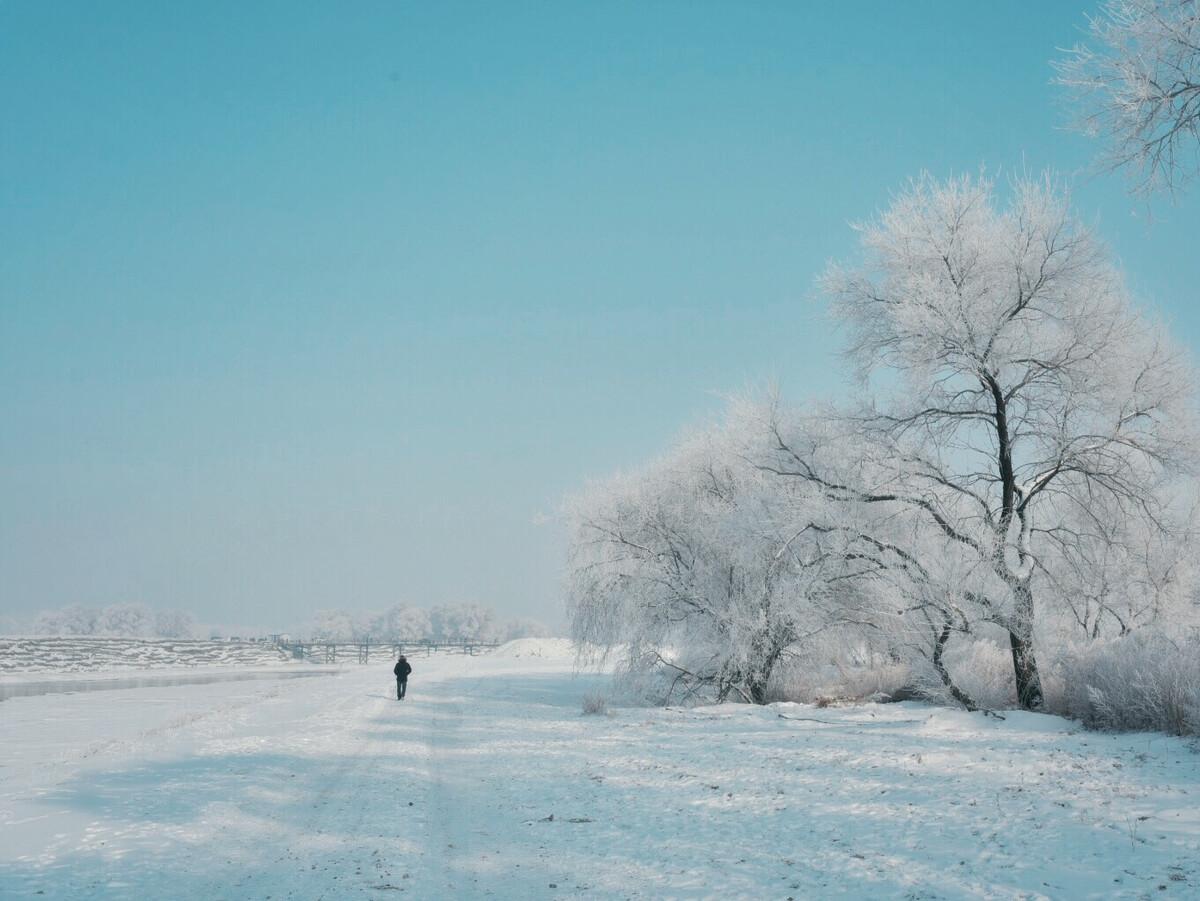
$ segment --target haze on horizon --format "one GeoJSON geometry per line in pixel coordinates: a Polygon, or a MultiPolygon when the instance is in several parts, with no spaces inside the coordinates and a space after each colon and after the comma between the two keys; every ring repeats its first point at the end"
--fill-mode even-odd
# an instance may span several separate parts
{"type": "Polygon", "coordinates": [[[1048,61],[1078,37],[1089,3],[998,10],[984,5],[930,2],[917,5],[560,4],[315,7],[33,4],[0,7],[0,523],[0,615],[27,616],[45,608],[137,601],[218,622],[291,626],[319,607],[365,609],[478,600],[502,614],[561,622],[559,500],[587,480],[652,457],[681,429],[721,408],[721,394],[775,380],[789,399],[847,391],[811,285],[828,258],[848,255],[856,238],[847,223],[868,217],[915,174],[1055,169],[1073,184],[1075,205],[1121,257],[1133,290],[1191,347],[1200,337],[1199,205],[1131,201],[1119,175],[1094,174],[1095,145],[1069,132],[1048,61]]]}

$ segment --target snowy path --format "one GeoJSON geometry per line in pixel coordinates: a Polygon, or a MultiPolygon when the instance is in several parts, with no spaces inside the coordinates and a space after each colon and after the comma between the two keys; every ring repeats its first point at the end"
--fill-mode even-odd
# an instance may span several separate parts
{"type": "Polygon", "coordinates": [[[560,898],[564,897],[929,898],[1200,897],[1200,757],[1184,742],[1157,736],[1104,736],[1079,732],[1055,718],[1016,714],[1002,721],[910,704],[841,709],[719,707],[691,711],[623,709],[611,717],[581,717],[580,700],[602,677],[571,675],[568,661],[448,657],[416,660],[410,700],[396,703],[386,666],[326,678],[181,686],[14,699],[0,703],[0,897],[109,898],[560,898]]]}

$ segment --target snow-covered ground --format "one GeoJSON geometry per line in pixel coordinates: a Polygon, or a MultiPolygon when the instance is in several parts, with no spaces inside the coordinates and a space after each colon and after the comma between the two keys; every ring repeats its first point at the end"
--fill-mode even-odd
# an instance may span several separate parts
{"type": "Polygon", "coordinates": [[[1010,713],[1005,721],[911,704],[833,709],[727,706],[690,710],[617,708],[611,716],[581,716],[581,698],[605,685],[603,675],[573,675],[570,658],[550,645],[485,656],[416,657],[408,701],[396,702],[389,666],[350,667],[331,677],[186,685],[16,698],[0,703],[0,897],[241,898],[741,898],[1141,898],[1200,897],[1200,757],[1183,741],[1154,735],[1099,736],[1052,717],[1010,713]]]}

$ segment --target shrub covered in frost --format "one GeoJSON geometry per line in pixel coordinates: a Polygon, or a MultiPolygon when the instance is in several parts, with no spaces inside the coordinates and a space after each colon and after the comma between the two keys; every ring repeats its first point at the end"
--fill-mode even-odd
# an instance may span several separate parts
{"type": "Polygon", "coordinates": [[[606,715],[608,712],[608,704],[606,696],[596,693],[585,694],[582,700],[582,713],[585,715],[606,715]]]}
{"type": "Polygon", "coordinates": [[[1125,731],[1160,731],[1180,735],[1200,735],[1200,640],[1195,637],[1174,639],[1159,631],[1147,629],[1111,641],[1091,643],[1066,656],[1062,663],[1062,694],[1057,703],[1063,714],[1079,719],[1092,728],[1125,731]]]}

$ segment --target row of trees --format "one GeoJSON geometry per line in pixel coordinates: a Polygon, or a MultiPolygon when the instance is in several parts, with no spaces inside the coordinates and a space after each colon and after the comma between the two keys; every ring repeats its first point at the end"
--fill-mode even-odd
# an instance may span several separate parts
{"type": "Polygon", "coordinates": [[[543,624],[531,619],[518,619],[500,622],[491,608],[473,603],[434,606],[428,609],[406,605],[396,605],[384,611],[363,613],[336,609],[318,611],[302,631],[311,640],[348,639],[385,642],[406,639],[504,641],[526,637],[544,637],[550,632],[543,624]]]}
{"type": "MultiPolygon", "coordinates": [[[[848,336],[848,354],[864,394],[859,404],[789,411],[776,400],[732,403],[726,421],[691,436],[652,466],[591,486],[571,503],[570,616],[575,638],[625,655],[626,669],[667,679],[667,693],[764,700],[781,663],[813,668],[818,648],[888,665],[973,707],[950,662],[959,646],[1002,641],[1009,659],[1013,698],[1028,709],[1044,706],[1047,660],[1066,708],[1102,725],[1200,732],[1200,624],[1195,583],[1193,373],[1162,328],[1137,312],[1103,246],[1070,215],[1065,195],[1048,179],[1020,182],[1004,207],[988,178],[935,181],[926,176],[909,186],[878,219],[860,228],[862,257],[826,272],[821,284],[848,336]]],[[[1088,22],[1089,39],[1056,62],[1058,81],[1076,96],[1079,129],[1105,141],[1104,163],[1128,173],[1136,193],[1176,192],[1200,172],[1200,3],[1195,0],[1107,0],[1088,22]]]]}
{"type": "MultiPolygon", "coordinates": [[[[337,609],[318,611],[301,631],[304,636],[313,640],[340,639],[370,640],[383,642],[401,639],[504,641],[527,637],[544,637],[550,634],[546,626],[533,619],[498,620],[493,609],[474,603],[440,605],[429,609],[397,604],[385,611],[361,613],[337,609]]],[[[168,638],[190,638],[198,635],[196,620],[189,613],[173,610],[155,610],[139,603],[123,603],[100,608],[74,605],[38,614],[31,629],[36,635],[168,638]]]]}
{"type": "Polygon", "coordinates": [[[34,634],[52,636],[87,636],[188,638],[194,636],[196,623],[190,614],[174,610],[154,610],[139,603],[123,603],[100,608],[72,605],[56,610],[43,612],[36,618],[33,628],[34,634]]]}
{"type": "Polygon", "coordinates": [[[1003,203],[992,180],[982,176],[938,181],[925,175],[908,186],[877,219],[858,228],[863,251],[857,261],[828,268],[820,285],[847,337],[847,353],[862,393],[853,404],[792,410],[775,400],[734,402],[725,420],[688,438],[644,470],[591,486],[572,502],[569,607],[574,638],[623,654],[627,669],[668,679],[667,695],[765,700],[780,662],[812,661],[813,647],[834,642],[909,668],[916,681],[935,684],[969,708],[976,702],[957,682],[948,660],[956,644],[1002,640],[1010,660],[1014,699],[1030,710],[1044,706],[1043,657],[1056,660],[1068,646],[1156,627],[1182,637],[1198,620],[1192,575],[1193,372],[1164,329],[1136,309],[1105,247],[1071,215],[1066,196],[1050,178],[1023,180],[1003,203]]]}

